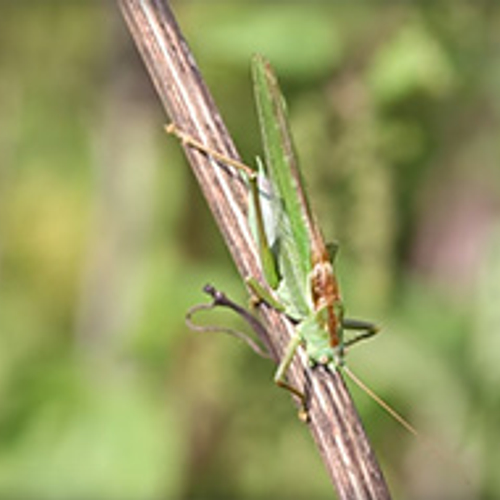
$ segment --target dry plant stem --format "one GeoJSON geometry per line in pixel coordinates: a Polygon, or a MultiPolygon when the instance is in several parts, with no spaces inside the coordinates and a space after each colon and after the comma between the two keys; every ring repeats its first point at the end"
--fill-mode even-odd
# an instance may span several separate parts
{"type": "MultiPolygon", "coordinates": [[[[119,6],[170,119],[184,131],[223,154],[238,159],[236,150],[208,91],[166,0],[118,0],[119,6]]],[[[296,387],[305,387],[310,400],[309,425],[338,495],[341,500],[390,499],[389,492],[345,385],[339,373],[331,373],[322,368],[309,369],[305,353],[300,352],[289,371],[290,382],[296,387]]],[[[242,277],[255,276],[258,280],[262,275],[257,250],[249,230],[246,213],[247,189],[236,172],[193,148],[187,147],[185,152],[238,269],[242,277]]],[[[272,346],[274,357],[281,357],[294,328],[285,318],[262,305],[261,312],[271,335],[266,343],[272,346]]]]}

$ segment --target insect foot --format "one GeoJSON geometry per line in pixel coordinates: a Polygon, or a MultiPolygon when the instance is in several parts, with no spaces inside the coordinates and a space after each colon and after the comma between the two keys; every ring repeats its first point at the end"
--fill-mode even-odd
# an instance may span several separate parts
{"type": "Polygon", "coordinates": [[[309,423],[310,419],[310,417],[308,409],[305,407],[301,407],[298,412],[298,417],[300,421],[306,424],[309,423]]]}

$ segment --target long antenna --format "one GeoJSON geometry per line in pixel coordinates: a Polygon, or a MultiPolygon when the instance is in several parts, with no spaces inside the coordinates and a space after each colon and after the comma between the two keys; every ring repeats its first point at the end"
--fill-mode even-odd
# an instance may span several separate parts
{"type": "Polygon", "coordinates": [[[422,438],[418,431],[401,415],[372,390],[353,373],[348,367],[344,365],[342,369],[353,383],[356,385],[372,399],[409,432],[416,437],[422,439],[422,438]]]}
{"type": "Polygon", "coordinates": [[[401,415],[356,376],[345,364],[341,369],[356,386],[364,392],[372,399],[393,418],[409,432],[417,438],[438,458],[442,461],[451,465],[458,471],[462,481],[470,487],[472,482],[463,465],[455,458],[427,438],[422,435],[401,415]]]}

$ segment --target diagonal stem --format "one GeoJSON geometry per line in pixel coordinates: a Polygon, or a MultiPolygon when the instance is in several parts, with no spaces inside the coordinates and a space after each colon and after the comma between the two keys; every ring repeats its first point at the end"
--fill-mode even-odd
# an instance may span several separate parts
{"type": "MultiPolygon", "coordinates": [[[[176,22],[167,0],[117,0],[128,27],[143,59],[160,98],[171,120],[187,133],[224,155],[239,160],[236,150],[176,22]]],[[[309,426],[338,495],[343,500],[390,499],[389,491],[344,382],[338,372],[332,373],[321,368],[310,370],[305,352],[299,352],[288,372],[288,380],[297,387],[305,387],[310,393],[309,426]]],[[[246,218],[246,188],[243,182],[234,182],[238,174],[222,167],[213,159],[195,149],[184,145],[185,152],[240,274],[245,278],[251,276],[262,282],[262,275],[257,252],[246,218]]],[[[261,313],[271,334],[268,340],[273,350],[281,358],[285,348],[294,332],[292,324],[283,316],[269,308],[261,307],[261,313]]]]}

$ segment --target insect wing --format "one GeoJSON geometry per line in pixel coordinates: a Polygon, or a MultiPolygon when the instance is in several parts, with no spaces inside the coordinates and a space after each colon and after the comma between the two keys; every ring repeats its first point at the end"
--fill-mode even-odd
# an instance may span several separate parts
{"type": "Polygon", "coordinates": [[[262,56],[255,56],[252,64],[256,104],[264,149],[266,173],[273,186],[274,193],[281,207],[275,208],[279,214],[277,249],[277,260],[281,279],[279,291],[280,297],[296,315],[303,316],[310,312],[311,305],[309,299],[309,276],[311,269],[311,236],[314,232],[314,223],[312,219],[307,198],[305,194],[287,118],[285,102],[280,91],[276,77],[269,64],[262,56]]]}
{"type": "Polygon", "coordinates": [[[281,198],[286,213],[290,221],[294,238],[305,270],[309,267],[309,241],[307,223],[309,212],[307,201],[303,194],[302,183],[287,119],[285,105],[276,77],[269,63],[261,56],[255,56],[253,62],[253,73],[255,96],[268,176],[273,184],[277,195],[281,198]]]}

